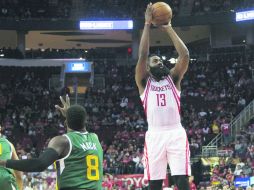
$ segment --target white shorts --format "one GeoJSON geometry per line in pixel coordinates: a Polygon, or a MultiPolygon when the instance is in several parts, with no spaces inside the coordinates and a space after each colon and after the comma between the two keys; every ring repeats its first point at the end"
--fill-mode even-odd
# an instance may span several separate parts
{"type": "Polygon", "coordinates": [[[189,145],[188,140],[185,129],[182,127],[177,127],[176,129],[164,131],[155,132],[148,131],[146,132],[145,141],[143,162],[144,166],[144,178],[148,180],[157,180],[166,178],[167,164],[169,164],[172,176],[177,175],[186,175],[191,176],[190,156],[189,145]]]}

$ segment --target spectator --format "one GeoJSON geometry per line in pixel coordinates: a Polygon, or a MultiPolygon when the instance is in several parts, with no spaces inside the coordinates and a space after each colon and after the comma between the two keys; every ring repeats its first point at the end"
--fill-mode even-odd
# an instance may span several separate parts
{"type": "Polygon", "coordinates": [[[241,175],[243,170],[242,171],[242,167],[239,163],[236,167],[234,174],[235,175],[238,177],[241,175]]]}
{"type": "Polygon", "coordinates": [[[224,142],[226,146],[229,145],[230,141],[230,125],[228,120],[226,119],[221,125],[221,130],[224,140],[224,142]]]}
{"type": "Polygon", "coordinates": [[[216,121],[214,119],[212,126],[211,126],[213,134],[215,135],[219,134],[220,130],[218,125],[216,121]]]}

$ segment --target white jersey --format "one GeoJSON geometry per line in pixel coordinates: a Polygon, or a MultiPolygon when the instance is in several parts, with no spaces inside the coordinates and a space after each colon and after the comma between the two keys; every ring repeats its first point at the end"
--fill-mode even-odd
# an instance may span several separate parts
{"type": "Polygon", "coordinates": [[[176,87],[173,82],[170,76],[168,76],[158,82],[151,77],[148,78],[146,86],[144,93],[140,96],[144,109],[148,124],[148,131],[156,131],[172,129],[178,127],[182,127],[181,123],[180,114],[180,91],[176,87]]]}

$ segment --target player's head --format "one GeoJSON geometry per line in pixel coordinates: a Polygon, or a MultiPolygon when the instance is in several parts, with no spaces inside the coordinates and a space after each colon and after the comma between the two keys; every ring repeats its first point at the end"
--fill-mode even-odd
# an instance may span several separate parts
{"type": "Polygon", "coordinates": [[[79,105],[73,105],[69,107],[66,113],[66,119],[67,127],[72,130],[81,131],[85,129],[86,129],[87,115],[85,108],[79,105]]]}
{"type": "Polygon", "coordinates": [[[162,59],[157,55],[153,54],[151,54],[148,59],[147,68],[150,75],[157,81],[158,81],[162,80],[165,76],[169,75],[170,71],[163,63],[162,59]]]}

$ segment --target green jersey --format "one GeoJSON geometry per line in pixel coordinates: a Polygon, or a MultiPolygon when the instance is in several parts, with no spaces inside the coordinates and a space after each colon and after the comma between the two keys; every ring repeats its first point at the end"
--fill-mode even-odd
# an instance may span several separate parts
{"type": "Polygon", "coordinates": [[[101,186],[103,175],[103,164],[102,166],[103,158],[103,151],[97,136],[96,134],[87,132],[83,133],[76,131],[72,131],[64,135],[69,140],[70,148],[68,155],[60,160],[56,161],[55,165],[57,170],[57,189],[76,189],[97,190],[101,190],[101,186]]]}
{"type": "MultiPolygon", "coordinates": [[[[16,178],[15,177],[12,169],[5,168],[0,166],[0,189],[11,190],[16,189],[14,190],[18,189],[16,182],[16,178]]],[[[0,160],[7,160],[12,158],[12,149],[11,144],[7,139],[0,137],[0,160]]]]}
{"type": "Polygon", "coordinates": [[[11,159],[12,155],[12,151],[11,144],[7,139],[0,137],[0,159],[3,160],[11,159]]]}

